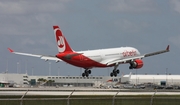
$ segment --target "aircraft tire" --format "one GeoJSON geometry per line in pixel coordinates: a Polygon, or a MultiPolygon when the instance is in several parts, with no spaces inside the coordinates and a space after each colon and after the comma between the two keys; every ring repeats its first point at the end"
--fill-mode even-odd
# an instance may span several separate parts
{"type": "Polygon", "coordinates": [[[91,74],[91,70],[88,70],[88,73],[91,74]]]}
{"type": "Polygon", "coordinates": [[[121,72],[118,70],[116,70],[117,74],[119,74],[121,72]]]}
{"type": "Polygon", "coordinates": [[[115,78],[117,75],[117,73],[114,73],[115,78]]]}
{"type": "Polygon", "coordinates": [[[129,66],[129,69],[133,69],[133,66],[129,66]]]}
{"type": "Polygon", "coordinates": [[[112,78],[114,74],[113,73],[112,71],[110,74],[110,75],[112,78]]]}
{"type": "Polygon", "coordinates": [[[85,77],[85,73],[82,73],[82,77],[85,77]]]}

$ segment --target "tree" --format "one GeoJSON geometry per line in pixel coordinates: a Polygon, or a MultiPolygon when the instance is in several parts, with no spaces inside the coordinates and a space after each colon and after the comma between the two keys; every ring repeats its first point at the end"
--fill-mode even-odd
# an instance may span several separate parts
{"type": "Polygon", "coordinates": [[[40,84],[47,81],[47,80],[43,78],[40,78],[37,80],[39,84],[40,84]]]}
{"type": "Polygon", "coordinates": [[[51,86],[52,86],[52,84],[56,81],[52,80],[48,80],[47,83],[48,84],[51,86]]]}

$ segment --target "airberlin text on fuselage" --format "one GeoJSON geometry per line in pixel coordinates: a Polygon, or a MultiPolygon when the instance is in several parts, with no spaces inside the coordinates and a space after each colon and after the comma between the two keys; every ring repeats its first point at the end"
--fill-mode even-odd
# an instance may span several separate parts
{"type": "Polygon", "coordinates": [[[138,55],[136,54],[138,53],[134,50],[130,51],[125,50],[127,51],[125,51],[122,53],[123,57],[134,56],[138,55]]]}

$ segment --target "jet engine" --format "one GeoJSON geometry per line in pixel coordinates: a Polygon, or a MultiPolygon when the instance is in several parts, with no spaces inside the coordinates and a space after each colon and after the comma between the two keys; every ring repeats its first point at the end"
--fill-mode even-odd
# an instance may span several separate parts
{"type": "Polygon", "coordinates": [[[131,62],[130,61],[130,65],[129,69],[138,69],[143,67],[143,61],[141,59],[137,59],[135,60],[131,62]]]}

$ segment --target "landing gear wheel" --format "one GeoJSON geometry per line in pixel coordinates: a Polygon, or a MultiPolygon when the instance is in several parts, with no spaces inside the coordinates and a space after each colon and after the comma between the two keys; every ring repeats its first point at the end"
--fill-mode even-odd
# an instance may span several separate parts
{"type": "Polygon", "coordinates": [[[86,77],[90,76],[89,75],[89,73],[86,73],[86,77]]]}
{"type": "Polygon", "coordinates": [[[115,68],[110,74],[111,77],[116,76],[114,77],[118,76],[116,75],[120,73],[119,69],[115,70],[115,68]]]}
{"type": "Polygon", "coordinates": [[[110,74],[110,75],[112,78],[114,74],[113,73],[112,71],[110,74]]]}
{"type": "Polygon", "coordinates": [[[114,73],[115,78],[117,75],[117,73],[114,73]]]}
{"type": "Polygon", "coordinates": [[[88,70],[88,73],[91,74],[91,70],[88,70]]]}
{"type": "Polygon", "coordinates": [[[82,73],[83,78],[84,77],[88,77],[89,75],[90,73],[91,75],[91,70],[87,69],[86,70],[85,68],[84,73],[82,73]]]}
{"type": "Polygon", "coordinates": [[[85,75],[85,73],[82,73],[82,77],[86,76],[85,75]]]}
{"type": "Polygon", "coordinates": [[[129,69],[133,69],[133,67],[131,66],[129,66],[129,69]]]}
{"type": "Polygon", "coordinates": [[[117,74],[119,74],[121,72],[118,70],[116,70],[117,74]]]}

